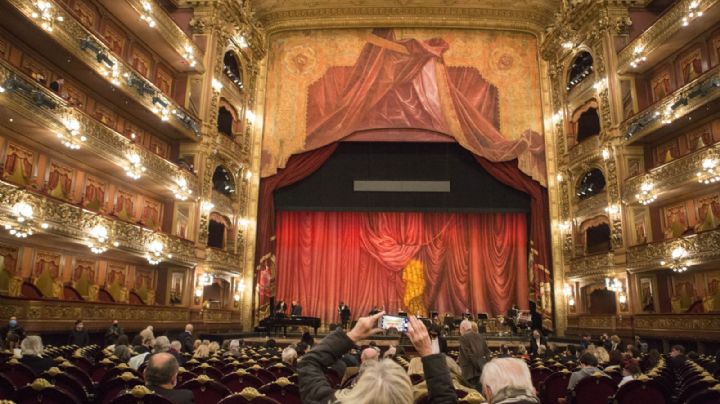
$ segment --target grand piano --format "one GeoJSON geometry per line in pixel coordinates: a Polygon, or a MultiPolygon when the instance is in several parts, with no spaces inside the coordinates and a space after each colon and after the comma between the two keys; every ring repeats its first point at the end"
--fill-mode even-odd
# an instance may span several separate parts
{"type": "Polygon", "coordinates": [[[314,333],[317,337],[317,331],[321,324],[320,318],[303,316],[292,316],[288,317],[283,315],[276,315],[267,317],[259,322],[259,328],[264,329],[269,333],[278,331],[278,330],[282,329],[284,335],[286,335],[286,331],[288,327],[296,327],[305,326],[314,328],[314,333]]]}

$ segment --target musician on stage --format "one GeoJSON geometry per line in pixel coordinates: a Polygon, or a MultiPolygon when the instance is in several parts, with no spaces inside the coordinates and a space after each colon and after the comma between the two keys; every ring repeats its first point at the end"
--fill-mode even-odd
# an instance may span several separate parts
{"type": "Polygon", "coordinates": [[[287,308],[287,304],[282,300],[281,300],[276,304],[274,312],[276,316],[285,316],[287,308]]]}
{"type": "Polygon", "coordinates": [[[296,301],[292,301],[291,310],[291,316],[301,316],[302,314],[302,308],[300,304],[296,301]]]}
{"type": "Polygon", "coordinates": [[[350,319],[351,312],[349,306],[348,306],[341,301],[338,306],[338,312],[341,320],[342,328],[346,330],[350,319]]]}
{"type": "Polygon", "coordinates": [[[467,309],[466,307],[465,313],[464,311],[463,317],[468,320],[473,320],[473,315],[468,307],[467,309]]]}
{"type": "Polygon", "coordinates": [[[517,321],[519,313],[519,310],[516,304],[513,304],[511,308],[509,308],[506,314],[506,318],[505,320],[508,324],[510,327],[513,335],[517,334],[517,321]]]}

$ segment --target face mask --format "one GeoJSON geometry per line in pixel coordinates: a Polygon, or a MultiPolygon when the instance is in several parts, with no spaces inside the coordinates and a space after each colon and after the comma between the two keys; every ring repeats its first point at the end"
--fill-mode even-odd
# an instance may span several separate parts
{"type": "Polygon", "coordinates": [[[17,325],[17,321],[15,320],[10,320],[9,322],[9,326],[11,327],[15,327],[17,325]]]}
{"type": "Polygon", "coordinates": [[[77,325],[77,330],[80,331],[82,331],[83,327],[84,326],[80,325],[78,327],[77,325]]]}

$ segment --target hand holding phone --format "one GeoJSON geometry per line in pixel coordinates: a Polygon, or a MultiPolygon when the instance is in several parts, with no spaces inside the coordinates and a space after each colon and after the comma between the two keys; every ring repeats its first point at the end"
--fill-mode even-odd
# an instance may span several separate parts
{"type": "Polygon", "coordinates": [[[395,316],[387,315],[383,315],[379,320],[378,327],[384,330],[389,330],[387,329],[394,328],[401,333],[407,332],[408,328],[408,318],[406,317],[395,316]]]}

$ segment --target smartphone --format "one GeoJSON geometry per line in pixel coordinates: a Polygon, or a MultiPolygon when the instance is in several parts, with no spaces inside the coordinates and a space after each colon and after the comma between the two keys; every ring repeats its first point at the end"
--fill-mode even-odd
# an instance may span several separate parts
{"type": "Polygon", "coordinates": [[[397,329],[400,332],[407,332],[408,326],[409,321],[407,317],[394,316],[390,315],[383,315],[379,320],[379,328],[386,330],[393,328],[397,329]]]}

